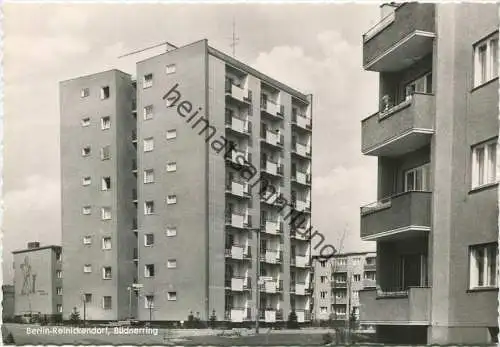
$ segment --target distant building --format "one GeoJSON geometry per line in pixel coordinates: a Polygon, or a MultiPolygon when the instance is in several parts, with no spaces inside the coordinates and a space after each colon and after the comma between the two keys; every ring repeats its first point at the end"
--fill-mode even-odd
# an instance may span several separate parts
{"type": "Polygon", "coordinates": [[[29,242],[27,249],[20,250],[12,252],[14,259],[14,314],[17,316],[28,315],[41,315],[54,316],[62,314],[62,284],[61,247],[52,245],[40,247],[39,242],[29,242]]]}
{"type": "Polygon", "coordinates": [[[5,321],[13,317],[14,315],[14,296],[15,298],[14,291],[14,286],[12,285],[2,285],[2,292],[3,296],[2,301],[2,320],[5,321]]]}
{"type": "Polygon", "coordinates": [[[331,258],[325,259],[319,256],[313,258],[313,281],[314,285],[313,302],[313,308],[314,320],[317,322],[330,320],[331,321],[346,321],[352,316],[356,317],[356,321],[359,320],[360,305],[359,302],[359,291],[366,288],[375,287],[376,279],[376,252],[354,252],[339,254],[331,258]]]}

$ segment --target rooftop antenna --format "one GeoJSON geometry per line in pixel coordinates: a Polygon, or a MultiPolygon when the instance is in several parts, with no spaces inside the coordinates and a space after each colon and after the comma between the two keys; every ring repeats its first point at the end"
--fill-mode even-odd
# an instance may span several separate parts
{"type": "Polygon", "coordinates": [[[149,46],[145,48],[133,51],[122,55],[117,58],[119,59],[128,56],[140,53],[153,48],[159,47],[165,45],[165,52],[169,52],[167,51],[172,50],[179,48],[167,41],[164,42],[160,43],[155,45],[149,46]]]}
{"type": "Polygon", "coordinates": [[[236,33],[235,20],[233,16],[232,27],[232,37],[231,39],[232,41],[230,45],[232,49],[232,53],[233,57],[235,57],[236,51],[236,47],[239,42],[239,38],[236,35],[236,33]]]}

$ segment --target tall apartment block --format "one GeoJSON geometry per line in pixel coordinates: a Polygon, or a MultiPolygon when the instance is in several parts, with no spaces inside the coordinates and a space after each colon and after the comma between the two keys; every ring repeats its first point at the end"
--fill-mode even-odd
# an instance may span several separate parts
{"type": "Polygon", "coordinates": [[[67,251],[65,270],[70,272],[73,297],[67,299],[76,305],[81,291],[95,298],[95,319],[120,319],[132,315],[140,320],[171,321],[186,320],[191,313],[203,320],[214,318],[239,323],[260,320],[270,323],[285,319],[293,309],[302,323],[310,318],[310,243],[306,230],[310,226],[311,206],[311,171],[312,99],[209,46],[205,39],[138,62],[136,83],[127,74],[113,71],[63,82],[62,89],[63,147],[63,215],[63,245],[67,251]],[[304,223],[291,225],[286,217],[293,212],[302,214],[304,223]],[[109,146],[109,160],[101,160],[103,146],[109,146]],[[103,116],[110,120],[110,129],[103,130],[103,116]],[[104,178],[111,178],[111,187],[103,190],[104,178]],[[102,87],[108,87],[108,99],[102,99],[102,87]],[[86,236],[93,238],[88,245],[83,243],[86,236]],[[83,154],[86,146],[96,151],[83,154]],[[82,121],[89,118],[90,126],[83,126],[82,121]],[[289,208],[283,208],[283,201],[288,202],[289,208]],[[105,245],[104,237],[112,237],[105,245]]]}
{"type": "Polygon", "coordinates": [[[376,254],[373,252],[352,252],[350,253],[338,253],[333,257],[326,259],[319,256],[313,256],[313,317],[315,322],[328,321],[344,321],[349,320],[354,317],[356,322],[359,322],[360,313],[359,292],[363,289],[375,287],[376,277],[376,254]]]}
{"type": "Polygon", "coordinates": [[[437,4],[403,3],[382,6],[382,20],[363,36],[363,62],[365,70],[379,72],[381,109],[362,121],[362,154],[378,157],[378,201],[361,208],[361,236],[363,240],[377,241],[377,288],[360,292],[361,321],[377,325],[377,335],[381,342],[409,343],[485,343],[498,340],[498,280],[497,276],[498,204],[498,176],[496,158],[499,126],[498,91],[498,4],[437,4]]]}
{"type": "MultiPolygon", "coordinates": [[[[13,304],[12,307],[14,316],[23,317],[43,317],[49,320],[58,320],[61,316],[63,307],[62,304],[62,258],[61,247],[52,245],[48,246],[40,246],[40,242],[29,242],[26,249],[18,250],[13,252],[14,283],[12,295],[13,304]]],[[[4,297],[4,305],[8,303],[8,299],[4,297]]]]}

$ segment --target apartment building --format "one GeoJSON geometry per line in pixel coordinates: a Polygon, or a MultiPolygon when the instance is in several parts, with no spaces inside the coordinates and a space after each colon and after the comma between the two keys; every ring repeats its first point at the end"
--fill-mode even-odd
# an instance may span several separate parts
{"type": "Polygon", "coordinates": [[[15,294],[15,290],[13,285],[2,285],[2,321],[5,322],[12,319],[14,316],[14,309],[15,301],[14,303],[15,294]]]}
{"type": "Polygon", "coordinates": [[[361,321],[377,325],[377,335],[381,342],[412,343],[485,343],[497,341],[498,329],[497,297],[498,293],[497,263],[498,217],[498,176],[496,158],[498,135],[498,4],[437,4],[403,3],[382,6],[382,20],[363,36],[363,65],[365,70],[379,73],[380,109],[362,121],[362,154],[378,157],[378,202],[361,207],[361,236],[363,240],[377,241],[377,288],[360,292],[361,321]]]}
{"type": "Polygon", "coordinates": [[[129,75],[116,71],[75,79],[63,94],[68,95],[68,117],[64,111],[61,116],[72,124],[65,137],[75,148],[70,152],[63,148],[67,164],[99,180],[105,174],[117,180],[107,197],[99,190],[84,194],[82,185],[68,172],[67,178],[70,189],[66,201],[73,214],[65,218],[68,244],[75,253],[67,266],[79,271],[88,263],[96,273],[92,282],[74,278],[75,288],[82,288],[98,300],[104,296],[112,297],[110,310],[95,311],[99,319],[121,319],[127,306],[138,320],[183,321],[192,313],[207,321],[214,314],[216,319],[239,323],[260,320],[269,324],[285,319],[294,309],[300,322],[310,320],[310,245],[311,181],[312,98],[269,77],[209,46],[205,39],[138,62],[136,66],[136,83],[129,75]],[[82,146],[91,145],[99,150],[103,143],[115,145],[115,164],[104,173],[99,156],[92,160],[78,155],[82,146]],[[98,92],[102,86],[110,86],[115,108],[101,111],[102,101],[98,96],[86,106],[79,93],[86,88],[98,92]],[[105,222],[97,215],[92,226],[74,226],[85,217],[80,212],[85,205],[110,207],[111,219],[105,222]],[[120,246],[103,251],[98,243],[93,249],[82,244],[83,239],[93,228],[98,238],[105,229],[120,246]],[[122,129],[103,132],[98,122],[102,115],[110,115],[114,120],[111,125],[122,129]],[[93,129],[82,127],[79,121],[91,113],[97,122],[93,129]],[[286,220],[290,213],[301,214],[303,223],[293,225],[286,220]],[[106,280],[104,270],[109,266],[112,279],[106,280]]]}
{"type": "Polygon", "coordinates": [[[313,317],[315,322],[328,321],[344,321],[354,318],[359,321],[360,313],[359,292],[363,289],[375,287],[376,279],[376,254],[373,252],[352,252],[337,254],[333,257],[326,259],[319,256],[313,256],[313,317]]]}
{"type": "MultiPolygon", "coordinates": [[[[29,242],[26,249],[18,250],[13,252],[14,286],[12,293],[14,316],[43,316],[50,320],[62,315],[63,310],[62,303],[62,256],[61,247],[52,245],[48,246],[40,246],[40,242],[29,242]]],[[[4,309],[8,309],[9,303],[9,297],[4,297],[4,309]]]]}

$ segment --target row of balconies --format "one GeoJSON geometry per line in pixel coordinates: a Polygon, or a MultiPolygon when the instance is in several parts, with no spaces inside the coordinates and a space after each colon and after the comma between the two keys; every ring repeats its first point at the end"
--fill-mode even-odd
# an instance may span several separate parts
{"type": "MultiPolygon", "coordinates": [[[[247,245],[231,244],[233,245],[225,247],[225,257],[236,260],[251,260],[252,258],[251,246],[247,245]]],[[[283,251],[276,249],[262,249],[260,252],[260,260],[261,262],[273,265],[279,265],[283,263],[283,251]]],[[[308,256],[304,255],[292,255],[290,258],[290,265],[294,267],[301,268],[310,268],[310,261],[308,256]]]]}
{"type": "MultiPolygon", "coordinates": [[[[239,322],[252,321],[252,312],[251,308],[247,307],[231,307],[226,309],[225,314],[225,320],[233,322],[239,322]]],[[[267,323],[271,323],[279,321],[283,321],[284,318],[282,309],[267,308],[260,310],[259,315],[259,320],[267,323]]],[[[297,322],[301,323],[306,322],[311,320],[311,314],[309,310],[295,310],[297,317],[297,322]]]]}
{"type": "MultiPolygon", "coordinates": [[[[251,283],[251,279],[248,277],[233,276],[225,279],[225,289],[235,292],[243,292],[248,291],[252,289],[251,283]]],[[[272,294],[279,293],[283,292],[283,280],[279,280],[278,278],[266,277],[265,278],[261,277],[261,282],[259,285],[259,291],[268,294],[272,294]]],[[[309,295],[311,291],[309,283],[303,282],[294,282],[290,284],[290,293],[296,295],[309,295]]]]}

